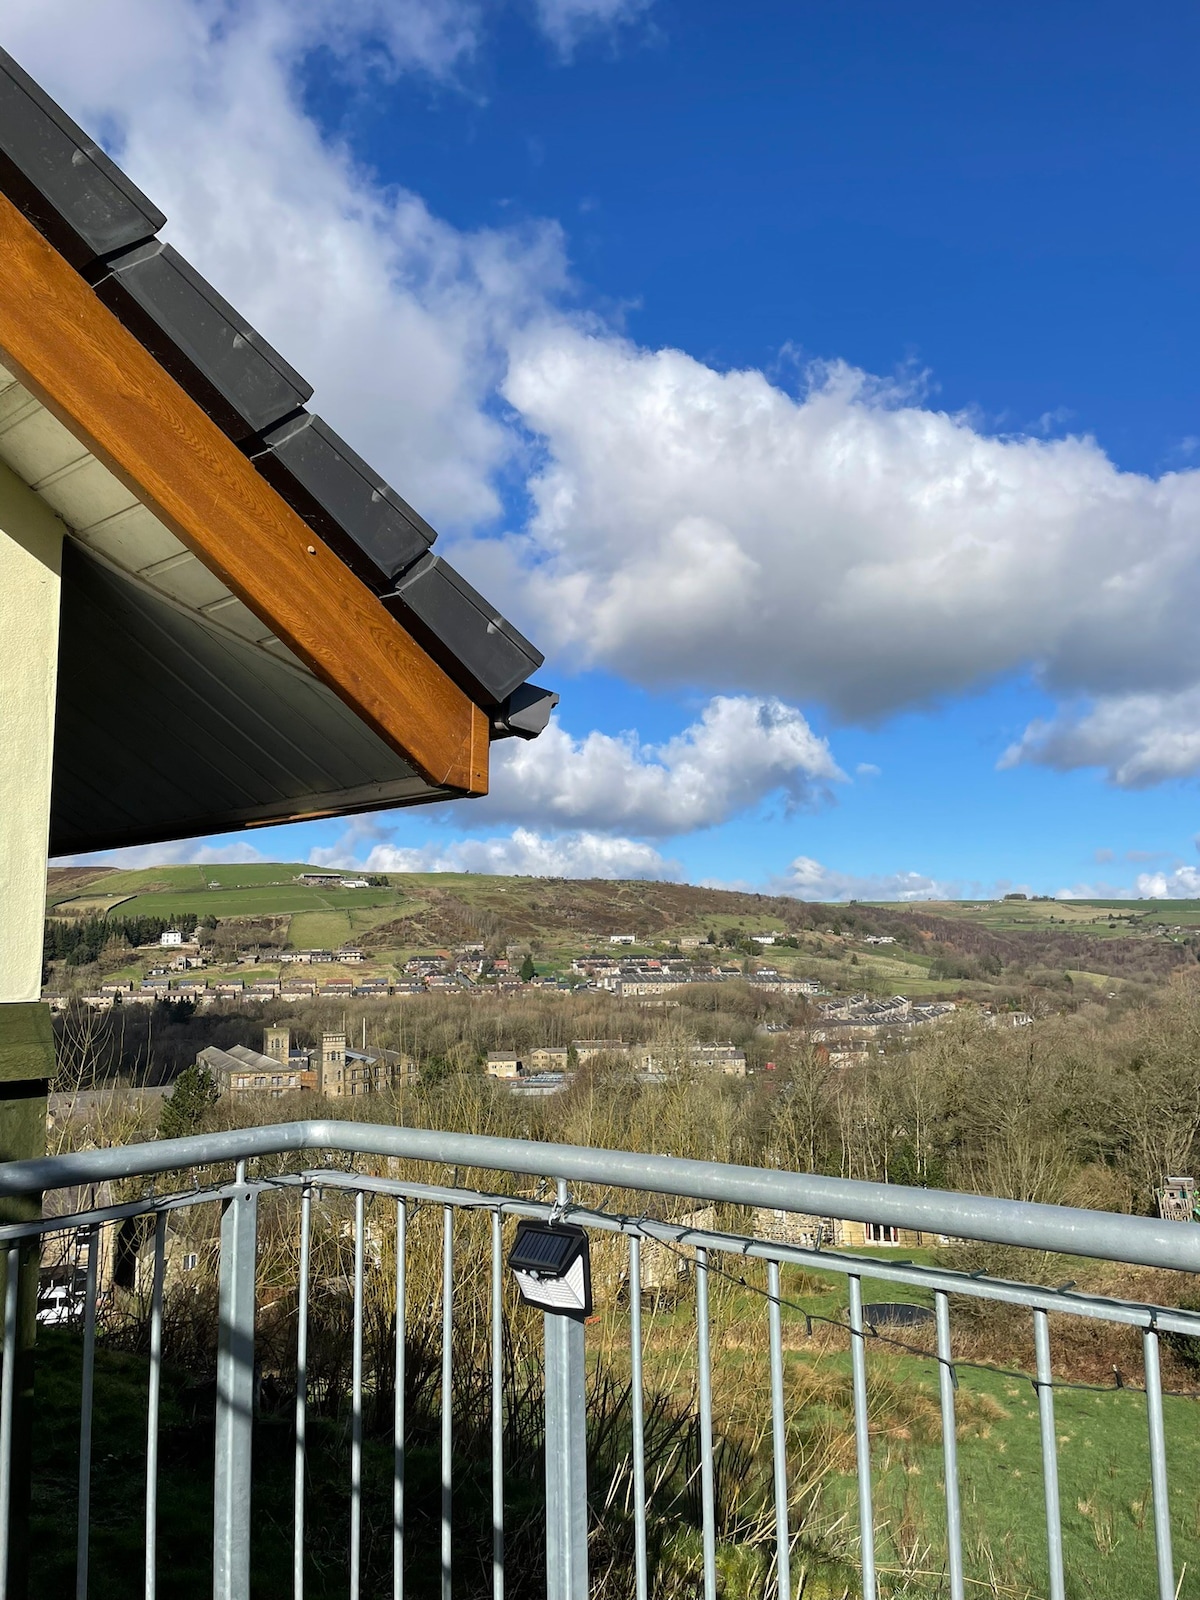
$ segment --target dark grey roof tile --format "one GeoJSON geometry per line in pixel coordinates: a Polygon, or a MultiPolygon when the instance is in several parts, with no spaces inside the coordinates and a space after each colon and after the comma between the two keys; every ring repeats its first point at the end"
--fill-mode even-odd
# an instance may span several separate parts
{"type": "Polygon", "coordinates": [[[7,53],[0,49],[0,186],[69,262],[80,270],[96,259],[153,236],[165,224],[165,216],[7,53]]]}
{"type": "Polygon", "coordinates": [[[172,376],[229,436],[243,444],[295,412],[312,395],[312,388],[234,308],[170,245],[153,239],[113,259],[94,283],[97,294],[112,309],[172,376]]]}
{"type": "Polygon", "coordinates": [[[437,535],[427,522],[319,417],[306,412],[294,417],[266,435],[261,448],[251,454],[260,472],[362,579],[378,591],[393,587],[398,576],[430,548],[437,535]]]}
{"type": "Polygon", "coordinates": [[[544,657],[442,558],[429,554],[417,561],[398,582],[395,593],[384,601],[447,673],[484,704],[498,706],[543,663],[544,657]]]}

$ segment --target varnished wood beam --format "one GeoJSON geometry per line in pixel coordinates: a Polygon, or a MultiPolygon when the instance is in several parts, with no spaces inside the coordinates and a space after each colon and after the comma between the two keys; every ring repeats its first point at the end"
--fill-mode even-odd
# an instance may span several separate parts
{"type": "Polygon", "coordinates": [[[5,366],[321,679],[430,783],[476,796],[487,792],[489,723],[486,717],[281,497],[5,196],[0,195],[0,351],[5,366]]]}

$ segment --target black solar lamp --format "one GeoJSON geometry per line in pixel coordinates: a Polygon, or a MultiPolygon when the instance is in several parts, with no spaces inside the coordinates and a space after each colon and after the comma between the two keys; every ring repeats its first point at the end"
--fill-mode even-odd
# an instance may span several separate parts
{"type": "Polygon", "coordinates": [[[526,1304],[582,1322],[592,1313],[593,1305],[588,1238],[584,1228],[575,1225],[521,1220],[508,1259],[522,1299],[526,1304]]]}

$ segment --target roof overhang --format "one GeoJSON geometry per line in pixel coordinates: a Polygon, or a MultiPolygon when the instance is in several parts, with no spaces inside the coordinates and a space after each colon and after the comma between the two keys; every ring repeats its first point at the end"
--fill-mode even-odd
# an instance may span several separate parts
{"type": "Polygon", "coordinates": [[[556,697],[523,680],[542,657],[430,549],[434,531],[326,426],[301,408],[310,388],[183,260],[155,240],[129,247],[163,219],[89,140],[0,51],[0,460],[66,525],[51,850],[76,852],[276,822],[487,793],[489,741],[510,734],[537,736],[556,697]]]}

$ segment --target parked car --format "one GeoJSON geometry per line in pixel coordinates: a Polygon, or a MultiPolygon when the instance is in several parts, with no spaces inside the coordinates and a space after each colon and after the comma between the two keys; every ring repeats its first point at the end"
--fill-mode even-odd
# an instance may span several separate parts
{"type": "Polygon", "coordinates": [[[39,1283],[36,1318],[39,1324],[52,1326],[67,1325],[82,1321],[86,1303],[86,1276],[81,1272],[70,1277],[45,1280],[39,1283]]]}

